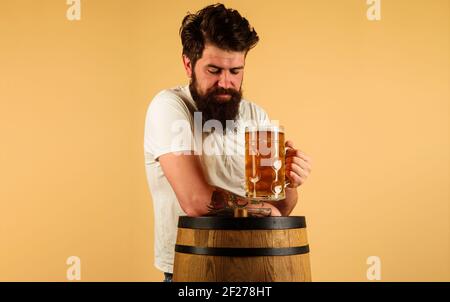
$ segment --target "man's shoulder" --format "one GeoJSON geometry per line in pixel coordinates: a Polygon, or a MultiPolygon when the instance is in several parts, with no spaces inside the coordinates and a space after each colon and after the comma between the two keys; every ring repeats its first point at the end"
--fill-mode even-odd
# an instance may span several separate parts
{"type": "Polygon", "coordinates": [[[241,100],[240,110],[240,114],[242,118],[247,119],[253,119],[257,117],[261,117],[266,115],[265,111],[262,107],[255,103],[245,99],[241,100]]]}
{"type": "Polygon", "coordinates": [[[168,100],[166,99],[179,101],[183,100],[188,99],[190,96],[188,92],[188,88],[185,86],[178,86],[170,88],[169,88],[159,91],[154,97],[152,101],[163,100],[168,100]]]}
{"type": "Polygon", "coordinates": [[[258,110],[265,110],[262,107],[254,102],[251,101],[243,98],[241,101],[241,106],[245,108],[250,108],[258,110]]]}
{"type": "Polygon", "coordinates": [[[149,110],[153,110],[157,108],[161,108],[161,109],[170,107],[175,108],[191,111],[191,108],[193,104],[192,98],[191,98],[188,86],[176,86],[176,87],[165,89],[158,92],[153,98],[149,106],[149,110]]]}

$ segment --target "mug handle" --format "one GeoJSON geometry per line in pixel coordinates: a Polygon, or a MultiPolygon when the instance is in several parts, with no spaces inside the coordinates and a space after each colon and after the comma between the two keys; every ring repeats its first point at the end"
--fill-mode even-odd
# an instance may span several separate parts
{"type": "MultiPolygon", "coordinates": [[[[287,188],[291,183],[287,176],[286,175],[285,173],[285,183],[284,188],[287,188]]],[[[286,162],[286,150],[289,148],[285,147],[285,155],[284,157],[286,162]]]]}

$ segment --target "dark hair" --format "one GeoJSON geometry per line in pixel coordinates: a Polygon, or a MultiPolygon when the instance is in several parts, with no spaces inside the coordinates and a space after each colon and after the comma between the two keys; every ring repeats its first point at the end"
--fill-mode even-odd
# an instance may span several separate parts
{"type": "Polygon", "coordinates": [[[210,43],[222,49],[232,51],[245,51],[246,53],[258,43],[259,38],[256,32],[250,25],[247,19],[241,16],[237,10],[228,9],[222,4],[215,4],[206,7],[194,14],[189,13],[184,18],[180,29],[180,33],[183,49],[183,53],[191,60],[192,66],[195,66],[196,61],[201,58],[206,44],[210,43]]]}

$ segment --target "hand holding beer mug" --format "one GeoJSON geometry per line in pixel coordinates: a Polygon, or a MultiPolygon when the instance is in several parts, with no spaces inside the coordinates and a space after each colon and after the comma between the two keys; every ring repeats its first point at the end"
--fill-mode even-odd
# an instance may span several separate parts
{"type": "Polygon", "coordinates": [[[245,184],[246,198],[257,201],[276,201],[285,199],[285,188],[288,184],[285,178],[285,155],[284,128],[280,126],[267,125],[269,126],[263,126],[247,127],[245,133],[245,184]]]}

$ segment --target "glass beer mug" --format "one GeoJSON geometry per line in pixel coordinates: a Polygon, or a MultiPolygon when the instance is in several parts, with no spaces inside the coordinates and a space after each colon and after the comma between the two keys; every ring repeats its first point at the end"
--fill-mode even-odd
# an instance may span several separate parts
{"type": "Polygon", "coordinates": [[[246,197],[254,200],[265,201],[275,201],[285,199],[285,188],[288,184],[285,178],[285,148],[284,127],[270,125],[268,126],[263,126],[247,127],[245,131],[245,185],[246,197]]]}

